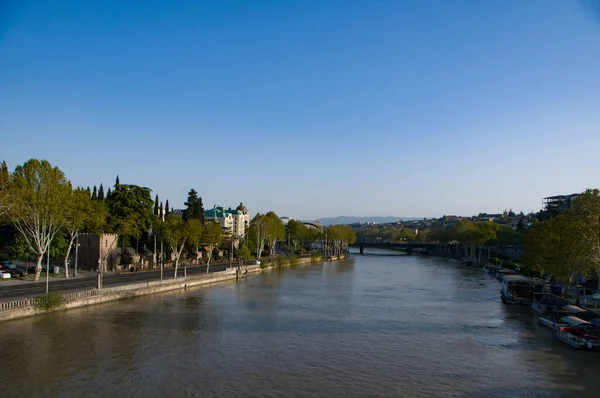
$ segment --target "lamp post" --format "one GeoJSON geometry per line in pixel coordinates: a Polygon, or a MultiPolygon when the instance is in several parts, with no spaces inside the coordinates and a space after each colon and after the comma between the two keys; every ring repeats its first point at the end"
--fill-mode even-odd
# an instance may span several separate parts
{"type": "Polygon", "coordinates": [[[48,245],[47,258],[46,277],[46,295],[48,295],[49,291],[49,259],[50,245],[48,245]]]}
{"type": "Polygon", "coordinates": [[[76,243],[75,248],[76,248],[75,252],[75,256],[74,269],[73,276],[77,276],[78,255],[78,249],[80,245],[78,242],[78,235],[76,238],[76,243]]]}

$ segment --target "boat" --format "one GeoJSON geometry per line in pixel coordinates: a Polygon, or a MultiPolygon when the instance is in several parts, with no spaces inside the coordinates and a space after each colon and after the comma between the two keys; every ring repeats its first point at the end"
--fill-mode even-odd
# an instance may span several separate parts
{"type": "Polygon", "coordinates": [[[555,313],[547,313],[539,317],[538,321],[543,325],[553,330],[557,330],[562,327],[575,327],[589,329],[593,328],[593,325],[589,322],[585,320],[575,316],[571,315],[565,316],[563,312],[559,312],[555,313]]]}
{"type": "Polygon", "coordinates": [[[563,316],[558,313],[554,313],[550,312],[552,313],[547,313],[541,314],[538,320],[539,323],[553,330],[557,331],[559,327],[570,326],[562,320],[563,316]]]}
{"type": "Polygon", "coordinates": [[[600,337],[584,328],[580,327],[563,326],[558,328],[557,335],[558,340],[567,344],[576,349],[600,349],[600,337]]]}
{"type": "Polygon", "coordinates": [[[544,286],[541,281],[532,279],[518,275],[504,275],[502,278],[501,299],[505,304],[529,305],[533,302],[534,294],[542,291],[544,286]]]}
{"type": "Polygon", "coordinates": [[[569,304],[569,302],[563,298],[559,296],[555,295],[551,293],[538,293],[534,292],[534,299],[530,307],[536,312],[541,314],[548,313],[554,313],[559,311],[563,307],[569,304]]]}
{"type": "Polygon", "coordinates": [[[516,273],[514,270],[506,269],[500,269],[496,271],[496,276],[498,280],[502,280],[504,276],[510,275],[514,275],[516,273]]]}

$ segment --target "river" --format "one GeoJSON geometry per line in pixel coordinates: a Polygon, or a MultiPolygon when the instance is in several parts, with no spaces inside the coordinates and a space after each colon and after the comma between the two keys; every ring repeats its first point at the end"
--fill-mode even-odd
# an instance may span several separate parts
{"type": "Polygon", "coordinates": [[[600,397],[600,353],[578,352],[555,340],[551,332],[536,324],[529,309],[502,305],[499,295],[499,283],[479,270],[441,259],[399,255],[373,250],[343,261],[273,271],[233,283],[161,294],[1,323],[0,371],[1,397],[399,397],[600,397]]]}

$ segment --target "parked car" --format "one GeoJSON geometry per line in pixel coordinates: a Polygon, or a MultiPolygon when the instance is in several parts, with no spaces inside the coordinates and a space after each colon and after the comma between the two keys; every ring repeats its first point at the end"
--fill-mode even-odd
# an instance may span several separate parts
{"type": "Polygon", "coordinates": [[[27,273],[23,270],[19,268],[15,267],[14,269],[12,268],[2,270],[2,272],[7,273],[9,273],[13,278],[26,276],[24,275],[27,273]]]}
{"type": "Polygon", "coordinates": [[[6,270],[2,270],[1,272],[0,270],[0,279],[9,279],[11,278],[11,274],[10,273],[5,271],[6,270]]]}
{"type": "Polygon", "coordinates": [[[17,266],[13,264],[9,261],[1,261],[0,264],[0,270],[5,269],[15,269],[16,267],[17,266]]]}
{"type": "Polygon", "coordinates": [[[262,263],[258,260],[250,260],[249,262],[248,260],[248,265],[259,265],[262,263]]]}

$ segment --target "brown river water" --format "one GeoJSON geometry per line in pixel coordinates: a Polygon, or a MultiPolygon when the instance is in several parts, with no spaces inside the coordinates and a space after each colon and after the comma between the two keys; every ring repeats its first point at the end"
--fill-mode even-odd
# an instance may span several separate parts
{"type": "Polygon", "coordinates": [[[235,283],[172,292],[8,322],[0,324],[0,397],[430,397],[600,397],[600,352],[577,351],[557,341],[551,332],[536,323],[530,309],[502,305],[499,294],[499,282],[480,271],[444,259],[397,255],[374,250],[343,261],[276,270],[235,283]]]}

